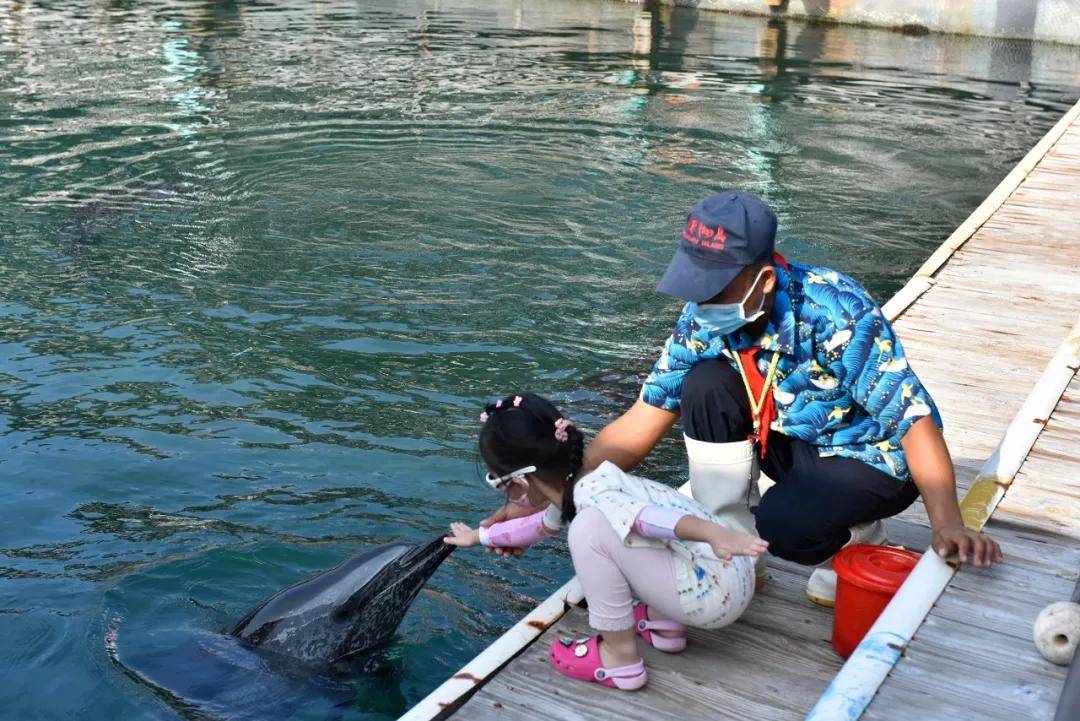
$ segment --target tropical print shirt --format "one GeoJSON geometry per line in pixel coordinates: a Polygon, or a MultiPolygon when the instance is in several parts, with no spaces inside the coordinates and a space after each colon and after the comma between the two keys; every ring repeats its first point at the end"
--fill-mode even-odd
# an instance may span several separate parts
{"type": "Polygon", "coordinates": [[[698,361],[724,358],[735,367],[736,351],[760,345],[756,360],[763,377],[774,353],[780,353],[773,390],[777,415],[769,429],[814,444],[822,457],[836,455],[858,459],[904,482],[911,478],[900,441],[914,422],[929,414],[941,428],[941,417],[932,398],[909,366],[902,345],[876,302],[852,279],[831,269],[789,263],[777,265],[778,284],[770,317],[761,336],[753,339],[744,329],[728,335],[713,335],[697,326],[688,303],[640,392],[643,402],[668,410],[679,409],[683,377],[698,361]]]}

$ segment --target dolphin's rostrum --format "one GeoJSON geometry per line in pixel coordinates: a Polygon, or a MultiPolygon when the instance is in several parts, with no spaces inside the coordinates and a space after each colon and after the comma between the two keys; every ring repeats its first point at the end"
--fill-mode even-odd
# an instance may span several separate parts
{"type": "Polygon", "coordinates": [[[452,550],[440,537],[424,546],[403,542],[395,542],[358,553],[333,568],[278,592],[251,611],[229,633],[254,646],[314,664],[332,663],[359,657],[388,643],[420,589],[452,550]]]}

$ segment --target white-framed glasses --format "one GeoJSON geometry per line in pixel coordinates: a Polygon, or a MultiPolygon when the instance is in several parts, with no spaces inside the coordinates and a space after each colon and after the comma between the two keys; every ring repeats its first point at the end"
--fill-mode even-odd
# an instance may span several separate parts
{"type": "Polygon", "coordinates": [[[501,476],[496,476],[489,471],[485,476],[485,480],[492,489],[506,492],[509,498],[509,490],[507,486],[513,479],[521,479],[525,484],[521,491],[523,495],[528,486],[526,475],[537,471],[536,466],[527,466],[501,476]]]}

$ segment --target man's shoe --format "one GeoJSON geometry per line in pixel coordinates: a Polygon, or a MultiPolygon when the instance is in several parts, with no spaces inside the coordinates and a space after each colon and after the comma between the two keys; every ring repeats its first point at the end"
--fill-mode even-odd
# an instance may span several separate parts
{"type": "Polygon", "coordinates": [[[824,607],[833,608],[835,604],[837,577],[830,560],[826,564],[815,569],[809,579],[806,590],[806,596],[811,602],[824,607]]]}
{"type": "MultiPolygon", "coordinates": [[[[812,602],[818,605],[830,608],[835,607],[837,577],[832,565],[832,557],[813,571],[807,585],[806,596],[812,602]]],[[[875,545],[887,545],[886,529],[882,520],[866,523],[850,528],[851,538],[845,546],[860,544],[875,545]]]]}

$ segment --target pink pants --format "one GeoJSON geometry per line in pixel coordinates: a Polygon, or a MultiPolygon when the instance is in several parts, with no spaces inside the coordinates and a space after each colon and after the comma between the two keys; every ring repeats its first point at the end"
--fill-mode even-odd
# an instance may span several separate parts
{"type": "Polygon", "coordinates": [[[653,617],[660,616],[683,623],[687,621],[676,588],[673,552],[668,548],[627,547],[618,536],[602,512],[590,506],[581,510],[570,525],[567,538],[576,573],[583,587],[587,601],[591,626],[600,631],[626,630],[634,625],[632,602],[636,597],[657,612],[653,617]]]}

